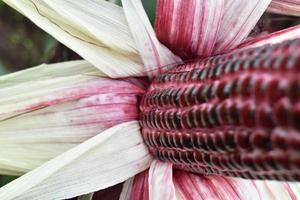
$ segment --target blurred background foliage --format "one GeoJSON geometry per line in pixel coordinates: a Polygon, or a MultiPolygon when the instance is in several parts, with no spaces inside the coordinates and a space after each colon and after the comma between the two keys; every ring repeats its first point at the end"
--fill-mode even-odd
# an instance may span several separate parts
{"type": "Polygon", "coordinates": [[[48,56],[54,49],[54,47],[57,43],[52,37],[46,34],[27,19],[17,12],[9,7],[4,3],[0,1],[0,66],[0,74],[11,72],[26,68],[26,67],[36,65],[46,60],[48,56]]]}
{"type": "Polygon", "coordinates": [[[18,177],[12,176],[0,176],[0,187],[8,183],[17,178],[18,177]]]}

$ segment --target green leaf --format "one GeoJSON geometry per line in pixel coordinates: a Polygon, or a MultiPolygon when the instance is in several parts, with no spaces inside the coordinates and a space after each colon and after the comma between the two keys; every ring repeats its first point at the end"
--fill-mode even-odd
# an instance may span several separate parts
{"type": "Polygon", "coordinates": [[[155,18],[156,8],[156,0],[142,0],[143,5],[146,12],[152,25],[154,25],[155,18]]]}
{"type": "MultiPolygon", "coordinates": [[[[0,60],[0,75],[1,75],[5,74],[9,72],[1,62],[0,60]]],[[[0,0],[0,2],[1,2],[1,1],[0,0]]]]}
{"type": "MultiPolygon", "coordinates": [[[[145,10],[152,25],[153,27],[155,19],[156,5],[156,0],[142,0],[142,3],[145,10]]],[[[116,3],[116,4],[121,6],[122,4],[121,5],[121,0],[117,0],[116,3]]]]}
{"type": "Polygon", "coordinates": [[[1,187],[12,181],[18,177],[14,176],[0,176],[0,187],[1,187]]]}

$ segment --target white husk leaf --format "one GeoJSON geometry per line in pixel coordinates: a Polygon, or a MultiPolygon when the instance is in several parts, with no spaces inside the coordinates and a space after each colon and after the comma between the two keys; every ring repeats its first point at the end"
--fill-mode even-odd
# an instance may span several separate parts
{"type": "Polygon", "coordinates": [[[108,2],[96,0],[79,0],[75,2],[68,0],[34,0],[3,0],[8,4],[23,14],[31,20],[38,26],[47,32],[61,42],[76,52],[88,61],[111,77],[118,77],[134,75],[143,75],[145,70],[138,54],[127,24],[126,23],[122,8],[108,2]]]}
{"type": "Polygon", "coordinates": [[[123,181],[144,170],[150,166],[152,159],[146,147],[143,143],[138,122],[135,121],[121,124],[107,130],[70,150],[51,160],[43,165],[19,178],[0,189],[0,200],[16,199],[29,200],[41,199],[45,200],[50,199],[64,199],[85,194],[112,186],[123,181]]]}
{"type": "Polygon", "coordinates": [[[300,196],[299,189],[299,183],[292,183],[286,182],[286,183],[278,181],[267,181],[257,180],[259,181],[254,181],[255,184],[257,189],[258,190],[260,195],[260,199],[265,200],[287,200],[294,199],[290,196],[292,195],[297,197],[298,200],[300,196]]]}
{"type": "Polygon", "coordinates": [[[96,68],[91,65],[91,64],[84,60],[78,60],[74,61],[70,61],[58,63],[50,64],[41,64],[41,65],[16,72],[8,74],[4,76],[0,76],[0,84],[1,88],[5,86],[12,85],[16,83],[21,84],[19,83],[27,82],[33,80],[40,80],[48,78],[59,77],[63,77],[81,74],[82,75],[101,76],[105,76],[105,74],[96,68]]]}
{"type": "Polygon", "coordinates": [[[125,15],[131,31],[133,37],[138,50],[145,65],[146,72],[151,76],[152,76],[163,70],[167,70],[166,65],[176,64],[181,62],[181,59],[175,55],[167,48],[159,42],[147,16],[140,0],[122,0],[122,4],[124,8],[125,15]]]}

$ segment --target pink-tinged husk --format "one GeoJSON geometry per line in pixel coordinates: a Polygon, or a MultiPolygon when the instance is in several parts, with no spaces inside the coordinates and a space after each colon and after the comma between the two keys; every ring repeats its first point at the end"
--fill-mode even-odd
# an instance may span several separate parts
{"type": "Polygon", "coordinates": [[[159,40],[175,53],[185,59],[189,59],[199,57],[205,57],[226,52],[234,48],[247,37],[265,11],[271,1],[272,0],[255,0],[251,1],[245,0],[208,1],[184,0],[175,1],[159,0],[157,3],[157,11],[155,25],[156,32],[159,40]]]}
{"type": "Polygon", "coordinates": [[[173,182],[173,175],[172,164],[168,163],[166,163],[156,160],[154,160],[151,165],[149,171],[149,198],[152,200],[174,200],[176,199],[175,190],[173,182]]]}
{"type": "Polygon", "coordinates": [[[193,199],[202,200],[212,199],[219,200],[250,200],[254,199],[259,200],[295,200],[300,198],[300,184],[298,183],[272,181],[254,180],[250,180],[220,176],[201,176],[186,172],[177,170],[173,170],[171,165],[169,164],[154,160],[151,165],[149,171],[145,171],[126,181],[123,187],[123,191],[120,200],[138,199],[149,200],[166,199],[189,200],[195,200],[193,199]],[[156,179],[161,181],[152,181],[156,179]],[[147,183],[147,179],[150,181],[147,183]]]}
{"type": "Polygon", "coordinates": [[[20,174],[27,172],[52,158],[82,142],[111,127],[120,123],[137,119],[138,117],[138,111],[137,107],[140,96],[144,93],[144,89],[126,80],[114,80],[104,77],[102,73],[90,65],[82,61],[78,61],[37,67],[28,71],[20,72],[6,76],[0,78],[1,87],[0,92],[0,173],[6,173],[7,170],[20,174]],[[34,74],[41,77],[37,79],[34,74]]]}
{"type": "Polygon", "coordinates": [[[298,0],[272,0],[272,1],[269,6],[267,10],[268,12],[280,14],[287,15],[300,16],[300,1],[298,0]]]}
{"type": "Polygon", "coordinates": [[[300,38],[300,25],[299,25],[285,29],[272,33],[265,35],[260,36],[255,38],[253,38],[246,40],[240,44],[237,48],[239,51],[239,49],[250,48],[260,47],[260,46],[276,44],[284,41],[289,40],[300,38]]]}
{"type": "Polygon", "coordinates": [[[216,41],[218,31],[222,17],[224,4],[224,0],[213,1],[199,0],[181,0],[177,1],[159,0],[157,2],[157,11],[155,25],[156,33],[161,42],[171,49],[175,53],[185,59],[209,56],[212,54],[216,41]]]}
{"type": "Polygon", "coordinates": [[[254,199],[261,200],[279,200],[288,199],[295,200],[299,198],[299,183],[294,183],[271,181],[260,181],[248,180],[236,178],[231,178],[219,176],[199,176],[192,174],[180,171],[174,171],[174,182],[177,193],[180,199],[184,200],[197,199],[202,200],[211,199],[234,200],[250,200],[254,199]]]}
{"type": "Polygon", "coordinates": [[[161,162],[155,159],[150,165],[150,169],[140,173],[133,177],[127,180],[123,185],[122,191],[120,196],[120,200],[141,200],[139,199],[148,200],[148,199],[153,200],[165,199],[171,200],[175,199],[175,190],[173,182],[173,175],[172,164],[166,163],[161,162]]]}
{"type": "Polygon", "coordinates": [[[226,0],[224,12],[218,34],[216,47],[214,53],[220,54],[228,51],[234,48],[242,42],[249,34],[255,26],[258,21],[265,11],[269,4],[270,4],[271,0],[226,0]]]}
{"type": "Polygon", "coordinates": [[[150,199],[151,200],[175,200],[176,198],[175,194],[175,190],[173,182],[173,173],[172,164],[166,163],[156,160],[151,163],[150,169],[139,174],[134,177],[129,179],[124,183],[121,195],[119,200],[139,200],[141,199],[146,200],[150,199]]]}
{"type": "Polygon", "coordinates": [[[149,178],[149,174],[148,170],[143,172],[142,172],[136,175],[133,180],[131,192],[130,199],[133,200],[149,200],[149,184],[148,180],[149,178]]]}
{"type": "Polygon", "coordinates": [[[257,193],[255,186],[252,180],[246,181],[247,184],[240,183],[240,189],[237,184],[233,184],[232,180],[225,178],[221,176],[197,176],[190,173],[179,171],[175,171],[174,176],[174,182],[176,190],[181,198],[182,200],[195,199],[203,200],[208,199],[222,199],[226,200],[245,199],[260,199],[260,197],[257,193]],[[241,188],[244,191],[240,191],[241,188]]]}

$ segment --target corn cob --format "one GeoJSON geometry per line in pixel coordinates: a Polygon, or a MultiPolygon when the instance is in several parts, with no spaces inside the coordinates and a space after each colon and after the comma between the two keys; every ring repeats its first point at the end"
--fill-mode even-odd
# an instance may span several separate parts
{"type": "Polygon", "coordinates": [[[143,138],[153,156],[161,160],[173,163],[175,168],[181,169],[201,174],[217,174],[255,179],[270,179],[294,181],[300,181],[300,40],[293,40],[274,45],[269,45],[262,47],[235,51],[231,53],[201,60],[192,61],[178,66],[156,77],[141,102],[140,108],[141,112],[140,117],[143,138]]]}

